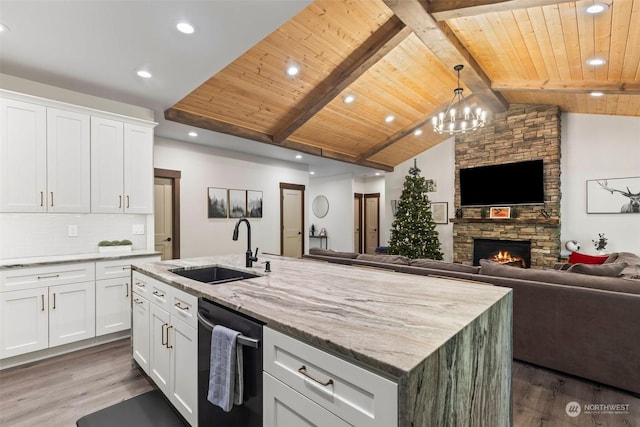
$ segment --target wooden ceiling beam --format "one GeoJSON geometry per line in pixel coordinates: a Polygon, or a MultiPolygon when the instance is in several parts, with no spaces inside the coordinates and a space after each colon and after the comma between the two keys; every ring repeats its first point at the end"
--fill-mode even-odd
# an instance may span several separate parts
{"type": "Polygon", "coordinates": [[[443,22],[437,22],[435,18],[428,13],[421,0],[384,0],[385,4],[398,16],[443,63],[451,67],[451,72],[454,74],[453,67],[458,64],[466,66],[460,76],[466,85],[483,103],[483,107],[494,113],[505,111],[508,107],[508,103],[502,96],[491,89],[491,81],[468,51],[454,34],[452,30],[443,22]]]}
{"type": "Polygon", "coordinates": [[[281,121],[282,125],[273,133],[273,141],[277,144],[283,142],[292,134],[348,87],[370,68],[401,43],[412,33],[398,17],[393,16],[376,31],[360,46],[299,102],[289,115],[285,116],[281,121]]]}
{"type": "Polygon", "coordinates": [[[562,3],[574,2],[576,0],[456,0],[452,1],[448,0],[428,0],[428,11],[436,20],[441,21],[449,19],[472,16],[494,12],[499,12],[545,6],[562,3]]]}
{"type": "Polygon", "coordinates": [[[547,81],[500,81],[492,83],[492,89],[503,92],[511,92],[515,91],[526,92],[542,92],[565,93],[590,93],[595,91],[607,94],[619,94],[636,95],[640,94],[640,82],[634,81],[605,81],[597,80],[587,81],[589,80],[567,82],[567,81],[547,81]]]}

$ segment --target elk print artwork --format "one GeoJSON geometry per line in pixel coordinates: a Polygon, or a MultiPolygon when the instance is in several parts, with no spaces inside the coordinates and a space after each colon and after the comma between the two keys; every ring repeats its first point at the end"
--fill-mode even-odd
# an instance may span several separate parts
{"type": "Polygon", "coordinates": [[[640,177],[634,178],[622,178],[593,180],[587,181],[587,213],[640,213],[640,177]]]}

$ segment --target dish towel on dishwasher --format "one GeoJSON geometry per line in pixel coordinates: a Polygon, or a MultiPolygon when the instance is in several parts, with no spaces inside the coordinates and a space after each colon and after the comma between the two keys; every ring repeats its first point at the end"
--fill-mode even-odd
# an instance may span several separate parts
{"type": "Polygon", "coordinates": [[[217,324],[212,330],[210,360],[210,365],[209,388],[207,398],[209,402],[218,406],[226,412],[230,411],[234,404],[238,405],[242,404],[243,388],[243,366],[242,349],[237,346],[237,338],[241,333],[217,324]]]}

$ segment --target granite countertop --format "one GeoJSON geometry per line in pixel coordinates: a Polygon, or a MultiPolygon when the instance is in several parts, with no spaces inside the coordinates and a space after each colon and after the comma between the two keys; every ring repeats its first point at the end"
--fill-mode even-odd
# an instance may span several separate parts
{"type": "Polygon", "coordinates": [[[161,255],[159,251],[143,249],[144,250],[134,250],[127,252],[115,252],[74,254],[50,256],[28,257],[20,258],[0,259],[0,270],[13,268],[34,267],[44,266],[54,264],[99,261],[103,261],[152,256],[157,255],[161,255]]]}
{"type": "Polygon", "coordinates": [[[347,358],[393,379],[406,378],[411,371],[471,322],[511,292],[509,288],[443,278],[405,274],[379,269],[331,264],[317,261],[262,255],[253,268],[244,268],[244,255],[229,255],[141,264],[132,267],[136,270],[199,297],[205,297],[222,305],[255,318],[276,329],[347,358]],[[208,285],[176,275],[169,270],[179,268],[192,268],[214,265],[225,266],[257,274],[261,277],[217,285],[208,285]],[[271,261],[271,273],[265,273],[263,261],[271,261]]]}

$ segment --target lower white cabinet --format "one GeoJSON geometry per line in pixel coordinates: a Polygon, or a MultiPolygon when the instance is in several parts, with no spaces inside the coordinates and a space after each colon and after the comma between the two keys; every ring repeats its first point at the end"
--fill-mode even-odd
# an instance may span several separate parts
{"type": "Polygon", "coordinates": [[[37,288],[0,293],[0,359],[11,357],[26,353],[48,348],[49,324],[48,301],[49,295],[47,287],[37,288]]]}
{"type": "Polygon", "coordinates": [[[397,405],[397,384],[370,371],[268,327],[263,327],[264,346],[263,363],[265,382],[264,399],[265,427],[297,425],[339,426],[344,425],[362,427],[396,427],[398,414],[397,405]],[[267,380],[276,386],[271,390],[267,390],[267,380]]]}
{"type": "Polygon", "coordinates": [[[49,346],[51,347],[95,337],[95,282],[83,282],[72,284],[53,286],[49,287],[49,346]]]}
{"type": "Polygon", "coordinates": [[[97,280],[95,285],[96,291],[96,336],[99,336],[120,331],[129,329],[131,320],[130,309],[130,277],[117,278],[102,280],[97,280]]]}
{"type": "Polygon", "coordinates": [[[273,377],[264,371],[263,376],[263,427],[291,427],[291,426],[302,427],[306,426],[313,427],[347,427],[352,426],[288,386],[273,377]]]}
{"type": "Polygon", "coordinates": [[[198,298],[134,271],[133,281],[139,285],[143,283],[156,293],[146,294],[148,299],[135,292],[133,300],[133,357],[140,365],[179,412],[193,426],[197,426],[197,342],[198,338],[197,325],[193,322],[198,298]]]}

